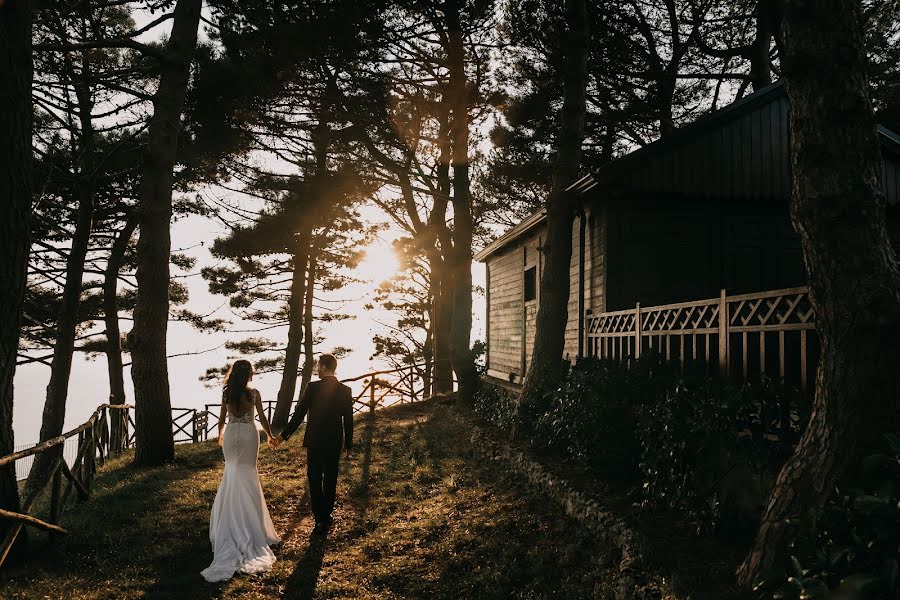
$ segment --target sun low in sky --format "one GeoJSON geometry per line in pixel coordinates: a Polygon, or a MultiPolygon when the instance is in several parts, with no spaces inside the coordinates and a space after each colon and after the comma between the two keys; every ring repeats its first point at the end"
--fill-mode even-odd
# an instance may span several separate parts
{"type": "Polygon", "coordinates": [[[356,271],[360,278],[377,284],[390,279],[397,275],[400,268],[398,258],[389,241],[379,239],[364,249],[364,256],[356,271]]]}

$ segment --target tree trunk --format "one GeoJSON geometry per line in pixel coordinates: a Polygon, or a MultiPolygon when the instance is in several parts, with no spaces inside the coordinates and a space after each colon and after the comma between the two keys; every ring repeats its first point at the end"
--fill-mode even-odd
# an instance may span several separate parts
{"type": "MultiPolygon", "coordinates": [[[[0,329],[0,457],[14,452],[13,413],[13,386],[26,280],[30,241],[32,134],[32,65],[31,46],[33,6],[31,0],[21,0],[0,6],[0,91],[0,162],[0,257],[0,318],[5,325],[0,329]]],[[[0,508],[16,512],[20,509],[14,464],[0,467],[0,508]]],[[[0,521],[0,539],[5,536],[12,521],[0,521]]]]}
{"type": "Polygon", "coordinates": [[[171,59],[162,64],[158,88],[153,99],[154,113],[149,125],[147,150],[145,154],[141,190],[139,224],[140,233],[137,245],[137,297],[134,312],[134,324],[129,341],[132,357],[132,377],[134,385],[136,412],[136,448],[135,463],[140,466],[158,465],[174,460],[174,443],[171,419],[171,406],[166,354],[167,329],[169,314],[170,254],[171,248],[170,229],[173,176],[181,119],[197,37],[202,1],[198,0],[178,0],[175,8],[171,34],[166,47],[171,59]]]}
{"type": "Polygon", "coordinates": [[[756,7],[755,32],[754,40],[750,52],[750,77],[753,90],[758,91],[771,83],[771,69],[770,50],[774,29],[778,25],[775,11],[774,0],[758,0],[756,7]]]}
{"type": "Polygon", "coordinates": [[[451,392],[453,387],[452,376],[453,371],[450,356],[450,338],[452,327],[451,302],[447,296],[451,286],[445,271],[446,267],[444,262],[435,249],[429,257],[429,284],[431,288],[431,307],[432,349],[429,356],[434,363],[432,379],[432,394],[445,394],[451,392]]]}
{"type": "Polygon", "coordinates": [[[545,260],[541,278],[540,302],[536,318],[535,338],[532,358],[517,405],[518,420],[528,422],[544,409],[547,394],[556,389],[563,372],[562,365],[568,309],[570,283],[569,279],[572,248],[572,228],[579,199],[565,190],[577,179],[583,142],[586,101],[588,26],[587,13],[584,0],[567,0],[566,9],[568,32],[565,51],[566,59],[564,98],[557,154],[556,170],[547,203],[547,240],[544,245],[545,260]]]}
{"type": "MultiPolygon", "coordinates": [[[[664,73],[656,83],[657,89],[657,108],[659,119],[659,128],[660,138],[664,138],[673,133],[677,130],[674,118],[674,96],[676,88],[677,78],[677,72],[673,71],[664,73]]],[[[674,67],[677,69],[677,62],[674,67]]]]}
{"type": "Polygon", "coordinates": [[[319,121],[313,133],[313,138],[315,161],[315,205],[313,209],[317,214],[317,222],[326,224],[317,232],[320,242],[313,241],[310,245],[308,271],[303,319],[304,325],[304,353],[305,357],[301,382],[301,395],[312,378],[312,374],[316,361],[314,355],[313,310],[319,253],[328,244],[327,239],[330,232],[329,215],[330,206],[326,208],[325,202],[329,202],[326,190],[329,186],[328,153],[331,137],[330,123],[331,119],[329,109],[319,108],[319,121]]]}
{"type": "Polygon", "coordinates": [[[449,271],[451,267],[453,242],[447,227],[446,218],[447,207],[453,184],[450,175],[450,163],[452,159],[451,118],[453,111],[452,96],[444,95],[439,106],[438,120],[440,124],[438,137],[440,149],[436,175],[439,194],[436,198],[429,219],[428,234],[426,238],[431,302],[432,356],[434,361],[431,394],[447,394],[453,392],[453,367],[450,353],[452,325],[452,283],[449,271]]]}
{"type": "Polygon", "coordinates": [[[450,264],[448,277],[450,284],[451,321],[450,350],[451,363],[456,374],[460,401],[465,404],[472,403],[480,381],[470,343],[472,320],[472,245],[474,228],[469,183],[469,105],[468,82],[465,70],[465,56],[464,39],[460,19],[460,6],[457,0],[445,2],[448,36],[449,87],[453,101],[450,135],[451,143],[451,165],[453,169],[453,215],[452,246],[449,253],[450,264]]]}
{"type": "Polygon", "coordinates": [[[278,434],[287,423],[296,387],[303,341],[303,311],[305,298],[307,265],[310,251],[310,233],[308,224],[303,223],[297,237],[297,248],[293,257],[293,271],[291,293],[288,303],[288,317],[289,321],[288,336],[283,373],[271,424],[273,433],[278,434]]]}
{"type": "MultiPolygon", "coordinates": [[[[103,297],[104,317],[107,341],[106,348],[110,394],[109,393],[109,404],[126,404],[121,337],[118,310],[118,279],[123,259],[131,238],[137,226],[137,215],[132,215],[126,222],[125,226],[114,241],[104,274],[104,293],[103,297]]],[[[110,410],[110,451],[116,455],[124,449],[125,435],[126,412],[122,410],[110,410]]]]}
{"type": "Polygon", "coordinates": [[[433,351],[433,328],[432,319],[429,318],[424,342],[422,348],[422,359],[423,365],[421,369],[417,369],[422,381],[422,391],[423,399],[432,394],[432,383],[433,361],[434,356],[433,351]]]}
{"type": "Polygon", "coordinates": [[[897,429],[900,399],[900,270],[885,227],[885,202],[879,181],[880,157],[875,121],[866,78],[866,57],[859,3],[852,0],[832,0],[820,3],[785,1],[782,26],[785,83],[790,105],[791,160],[793,177],[791,218],[801,240],[822,351],[816,379],[816,395],[809,423],[794,453],[780,473],[752,549],[738,573],[740,583],[748,587],[759,573],[780,561],[786,550],[785,520],[823,505],[836,483],[851,477],[861,457],[883,442],[882,434],[897,429]]]}
{"type": "MultiPolygon", "coordinates": [[[[79,198],[75,230],[66,262],[66,275],[58,318],[51,364],[50,380],[47,386],[39,441],[44,441],[61,435],[64,427],[67,397],[79,314],[80,299],[82,292],[84,268],[92,226],[94,193],[93,182],[82,180],[76,183],[76,193],[79,198]]],[[[63,446],[59,446],[36,455],[26,486],[26,493],[30,494],[37,488],[42,486],[52,474],[51,469],[62,454],[63,446]]]]}
{"type": "Polygon", "coordinates": [[[315,294],[315,284],[317,264],[317,258],[314,252],[311,251],[309,263],[306,288],[305,293],[304,320],[304,363],[302,372],[301,387],[301,395],[311,380],[313,369],[316,361],[314,355],[313,314],[313,305],[315,294]]]}

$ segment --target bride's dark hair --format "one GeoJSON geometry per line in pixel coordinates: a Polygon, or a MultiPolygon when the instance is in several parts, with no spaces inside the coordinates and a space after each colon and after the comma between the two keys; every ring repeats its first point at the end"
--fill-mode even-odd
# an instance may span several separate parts
{"type": "Polygon", "coordinates": [[[246,392],[248,383],[251,377],[252,371],[252,367],[251,362],[241,359],[234,362],[225,376],[223,394],[223,400],[233,412],[237,411],[241,397],[246,392]]]}

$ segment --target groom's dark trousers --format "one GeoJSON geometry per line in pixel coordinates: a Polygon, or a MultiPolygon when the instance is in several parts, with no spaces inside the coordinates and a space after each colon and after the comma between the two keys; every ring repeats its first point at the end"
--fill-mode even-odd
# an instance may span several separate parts
{"type": "Polygon", "coordinates": [[[340,451],[307,448],[307,470],[311,507],[317,523],[329,521],[334,507],[339,464],[340,451]]]}
{"type": "Polygon", "coordinates": [[[353,441],[353,400],[350,388],[342,384],[334,377],[326,377],[319,381],[309,383],[298,402],[297,407],[289,422],[280,435],[285,441],[295,432],[304,418],[308,415],[303,444],[307,449],[307,470],[311,507],[317,523],[330,521],[335,501],[340,452],[342,448],[350,451],[353,441]]]}

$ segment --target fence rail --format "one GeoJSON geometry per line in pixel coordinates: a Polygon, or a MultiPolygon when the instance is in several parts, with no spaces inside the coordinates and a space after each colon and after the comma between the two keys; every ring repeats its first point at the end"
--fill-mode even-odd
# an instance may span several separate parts
{"type": "MultiPolygon", "coordinates": [[[[4,562],[23,526],[27,525],[59,534],[68,533],[58,523],[73,491],[79,500],[86,500],[90,497],[93,478],[99,464],[135,443],[134,406],[125,404],[101,404],[87,421],[58,437],[33,445],[17,447],[13,453],[0,458],[0,467],[14,463],[18,473],[27,476],[37,455],[62,446],[64,451],[54,458],[49,469],[37,475],[38,480],[27,484],[19,513],[0,509],[0,519],[12,521],[13,525],[0,543],[0,567],[4,562]],[[49,484],[51,489],[48,518],[39,518],[29,513],[49,484]],[[62,479],[67,481],[63,490],[62,479]]],[[[374,372],[344,380],[345,384],[364,380],[365,384],[354,400],[354,414],[367,408],[371,411],[398,403],[413,402],[428,397],[432,382],[430,363],[419,363],[395,369],[374,372]]],[[[196,443],[208,438],[208,434],[218,426],[218,414],[208,410],[221,404],[207,404],[204,410],[189,408],[172,408],[173,437],[177,443],[196,443]]],[[[267,401],[265,410],[270,418],[276,401],[267,401]]]]}
{"type": "Polygon", "coordinates": [[[814,371],[819,349],[814,316],[807,286],[728,296],[724,289],[717,298],[647,307],[638,304],[632,309],[585,315],[585,326],[588,356],[618,360],[636,359],[649,350],[656,351],[667,360],[679,362],[682,367],[689,363],[700,364],[726,378],[747,381],[766,375],[777,375],[780,380],[795,384],[806,397],[809,393],[809,374],[814,371]]]}
{"type": "Polygon", "coordinates": [[[59,525],[61,515],[73,490],[79,499],[85,500],[89,497],[98,459],[101,465],[109,455],[109,414],[118,411],[127,411],[134,406],[103,404],[98,407],[87,421],[64,434],[0,458],[0,467],[25,459],[31,459],[40,454],[65,445],[68,440],[77,438],[77,451],[73,459],[60,449],[59,455],[54,458],[48,469],[38,475],[38,479],[25,487],[25,494],[19,512],[0,510],[0,518],[13,521],[13,526],[9,528],[0,545],[0,565],[2,565],[25,524],[62,535],[67,531],[59,525]],[[29,514],[33,505],[43,493],[49,483],[51,487],[49,517],[45,520],[29,514]],[[65,490],[62,485],[63,477],[67,480],[65,490]]]}
{"type": "MultiPolygon", "coordinates": [[[[354,415],[366,409],[374,410],[400,403],[413,402],[428,397],[433,384],[440,382],[432,374],[433,362],[424,362],[392,369],[377,371],[346,379],[340,381],[346,385],[361,381],[364,383],[363,388],[354,395],[354,415]]],[[[205,440],[218,428],[221,403],[205,404],[203,427],[198,429],[200,437],[205,440]]],[[[276,400],[266,400],[262,402],[268,421],[271,422],[276,400]]],[[[455,385],[455,378],[449,381],[451,388],[455,385]]],[[[258,413],[255,420],[259,420],[258,413]]]]}

